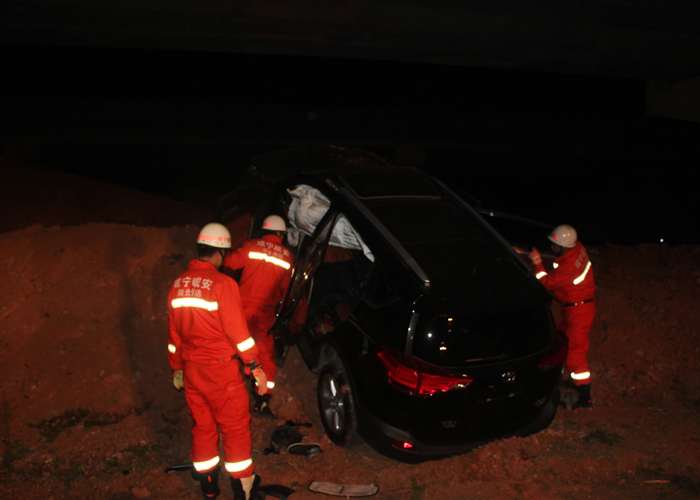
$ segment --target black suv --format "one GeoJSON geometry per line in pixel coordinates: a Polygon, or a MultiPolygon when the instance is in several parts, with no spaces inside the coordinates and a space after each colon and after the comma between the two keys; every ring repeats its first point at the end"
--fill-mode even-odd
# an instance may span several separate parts
{"type": "Polygon", "coordinates": [[[296,345],[310,371],[318,374],[318,407],[325,430],[333,442],[344,447],[360,437],[381,453],[401,461],[414,462],[464,452],[486,442],[513,435],[526,435],[546,428],[554,418],[558,404],[558,384],[566,354],[566,342],[554,329],[548,294],[513,247],[469,205],[444,184],[417,169],[351,161],[325,168],[283,154],[281,163],[290,162],[280,175],[278,156],[274,168],[252,168],[250,178],[220,200],[216,218],[233,229],[245,227],[250,237],[265,216],[274,212],[286,217],[290,226],[287,244],[297,255],[290,284],[273,328],[280,367],[290,346],[296,345]]]}

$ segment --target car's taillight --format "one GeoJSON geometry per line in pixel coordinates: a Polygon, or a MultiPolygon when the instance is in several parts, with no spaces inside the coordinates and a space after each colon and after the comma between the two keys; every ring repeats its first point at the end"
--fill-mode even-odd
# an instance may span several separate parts
{"type": "Polygon", "coordinates": [[[554,369],[563,365],[566,359],[568,348],[568,342],[565,336],[557,330],[554,338],[549,348],[543,357],[543,360],[538,365],[538,369],[541,371],[548,371],[554,369]]]}
{"type": "Polygon", "coordinates": [[[389,382],[393,387],[413,395],[428,396],[434,393],[466,388],[473,380],[464,375],[456,375],[387,347],[379,347],[376,352],[379,358],[387,369],[389,382]]]}
{"type": "Polygon", "coordinates": [[[400,449],[409,450],[413,448],[413,444],[409,443],[411,442],[407,442],[396,440],[392,440],[392,442],[393,446],[398,448],[400,449]]]}

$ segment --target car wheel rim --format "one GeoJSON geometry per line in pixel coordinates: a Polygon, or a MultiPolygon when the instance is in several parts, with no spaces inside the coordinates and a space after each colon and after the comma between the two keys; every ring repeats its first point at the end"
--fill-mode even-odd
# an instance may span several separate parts
{"type": "Polygon", "coordinates": [[[336,433],[340,433],[344,427],[345,421],[345,406],[343,398],[343,394],[335,379],[330,376],[326,376],[321,389],[321,400],[323,411],[323,417],[329,428],[336,433]]]}

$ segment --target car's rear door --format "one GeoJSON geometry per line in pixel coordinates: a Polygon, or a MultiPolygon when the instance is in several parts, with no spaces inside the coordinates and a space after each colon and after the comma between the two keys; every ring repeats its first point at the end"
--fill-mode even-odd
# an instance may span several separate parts
{"type": "Polygon", "coordinates": [[[551,233],[553,226],[548,224],[518,216],[484,208],[476,208],[477,212],[506,240],[510,243],[526,264],[531,265],[528,255],[534,247],[540,250],[546,270],[551,271],[554,257],[550,250],[550,243],[546,236],[551,233]]]}

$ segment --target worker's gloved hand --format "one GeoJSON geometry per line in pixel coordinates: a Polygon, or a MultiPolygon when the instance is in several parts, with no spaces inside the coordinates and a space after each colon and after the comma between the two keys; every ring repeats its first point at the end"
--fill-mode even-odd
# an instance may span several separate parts
{"type": "Polygon", "coordinates": [[[267,377],[262,368],[258,367],[252,370],[253,375],[257,384],[257,388],[256,390],[257,394],[261,396],[267,393],[267,377]]]}
{"type": "Polygon", "coordinates": [[[183,370],[176,370],[173,375],[173,384],[174,386],[178,391],[184,388],[184,383],[183,370]]]}
{"type": "Polygon", "coordinates": [[[542,263],[542,260],[540,252],[535,248],[533,248],[533,249],[529,255],[528,255],[533,264],[538,265],[542,263]]]}

